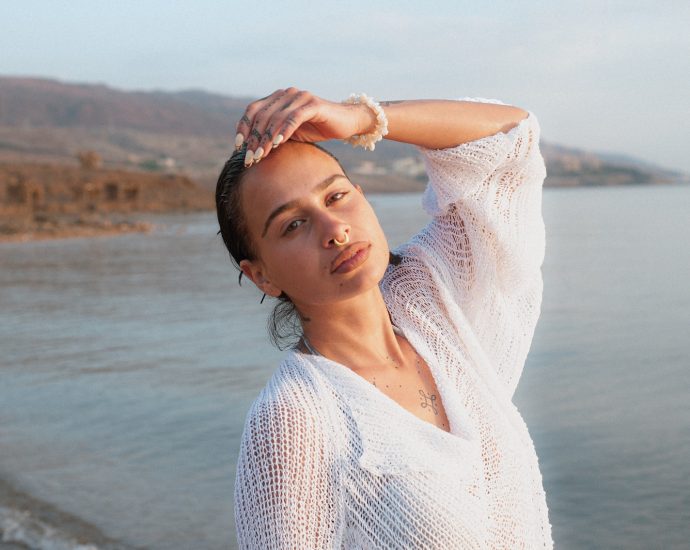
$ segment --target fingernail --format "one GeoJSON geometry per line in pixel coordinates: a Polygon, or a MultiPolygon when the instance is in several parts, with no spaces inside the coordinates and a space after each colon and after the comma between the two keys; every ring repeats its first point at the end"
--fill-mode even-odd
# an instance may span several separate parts
{"type": "Polygon", "coordinates": [[[244,137],[242,133],[237,133],[236,137],[235,138],[235,149],[238,150],[240,149],[244,141],[244,137]]]}
{"type": "Polygon", "coordinates": [[[254,161],[258,163],[262,158],[264,153],[264,151],[263,147],[260,146],[255,152],[254,155],[254,161]]]}
{"type": "Polygon", "coordinates": [[[245,159],[244,161],[245,167],[251,166],[253,162],[253,152],[249,148],[246,152],[245,159]]]}
{"type": "Polygon", "coordinates": [[[273,146],[271,147],[275,148],[283,141],[284,137],[282,134],[278,134],[274,139],[273,142],[273,146]]]}

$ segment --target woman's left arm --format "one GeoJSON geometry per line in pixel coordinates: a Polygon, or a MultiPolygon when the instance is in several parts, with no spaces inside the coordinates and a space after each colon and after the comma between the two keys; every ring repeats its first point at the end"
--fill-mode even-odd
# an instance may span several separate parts
{"type": "MultiPolygon", "coordinates": [[[[431,149],[445,149],[493,135],[499,132],[506,133],[527,117],[528,112],[518,107],[500,104],[450,100],[401,100],[397,101],[382,101],[381,105],[388,120],[388,133],[385,138],[391,140],[408,143],[431,149]]],[[[368,109],[363,114],[368,115],[369,125],[362,131],[366,133],[372,131],[375,126],[376,120],[372,110],[368,109]]]]}
{"type": "MultiPolygon", "coordinates": [[[[247,165],[267,157],[274,147],[289,139],[314,142],[336,139],[345,139],[370,132],[376,127],[376,117],[369,105],[333,102],[296,88],[287,88],[250,103],[236,126],[236,147],[247,144],[247,165]]],[[[442,149],[483,138],[501,132],[507,132],[527,116],[527,111],[514,106],[498,104],[486,104],[467,101],[419,99],[414,100],[383,101],[381,105],[388,120],[388,133],[386,139],[408,143],[431,149],[442,149]]]]}

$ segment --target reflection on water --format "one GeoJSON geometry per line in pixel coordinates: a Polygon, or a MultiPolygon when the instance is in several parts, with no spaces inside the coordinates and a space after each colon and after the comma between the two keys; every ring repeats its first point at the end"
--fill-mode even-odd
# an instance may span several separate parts
{"type": "MultiPolygon", "coordinates": [[[[237,274],[221,244],[213,214],[155,217],[162,228],[153,234],[0,245],[0,423],[0,477],[98,526],[104,533],[129,545],[170,549],[233,547],[232,490],[239,439],[248,406],[275,368],[282,354],[269,346],[264,325],[271,306],[249,282],[237,286],[237,274]]],[[[547,230],[544,303],[535,338],[515,400],[531,431],[540,459],[557,547],[680,548],[690,535],[690,410],[688,406],[690,351],[687,341],[687,312],[690,305],[690,258],[686,204],[690,204],[690,187],[544,190],[544,214],[547,230]]],[[[418,195],[375,196],[372,200],[393,246],[401,243],[426,222],[418,195]]]]}

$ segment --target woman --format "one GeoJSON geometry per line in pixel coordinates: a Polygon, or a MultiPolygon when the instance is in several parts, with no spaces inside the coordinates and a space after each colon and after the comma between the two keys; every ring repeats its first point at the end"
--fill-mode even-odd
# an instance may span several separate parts
{"type": "Polygon", "coordinates": [[[245,421],[235,483],[235,517],[240,548],[352,549],[552,548],[551,530],[538,462],[528,430],[511,400],[540,314],[545,240],[540,199],[545,170],[538,144],[540,129],[534,113],[492,100],[430,100],[374,102],[363,95],[338,104],[290,87],[251,103],[237,126],[237,149],[219,177],[216,196],[222,237],[239,269],[264,293],[279,300],[273,335],[279,342],[287,326],[299,338],[252,405],[245,421]],[[417,145],[430,178],[422,203],[433,220],[408,242],[391,252],[377,218],[358,185],[349,179],[336,159],[313,143],[337,137],[373,149],[376,139],[385,138],[417,145]]]}

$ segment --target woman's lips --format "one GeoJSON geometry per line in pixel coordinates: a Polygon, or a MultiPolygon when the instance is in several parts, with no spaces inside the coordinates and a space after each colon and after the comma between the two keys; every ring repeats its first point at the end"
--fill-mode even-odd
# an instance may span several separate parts
{"type": "Polygon", "coordinates": [[[332,273],[346,273],[353,270],[366,261],[369,255],[371,244],[364,242],[359,243],[353,243],[336,258],[334,262],[335,267],[332,271],[332,273]]]}

